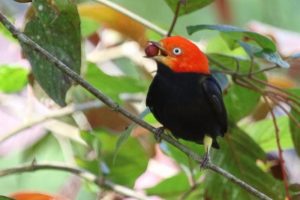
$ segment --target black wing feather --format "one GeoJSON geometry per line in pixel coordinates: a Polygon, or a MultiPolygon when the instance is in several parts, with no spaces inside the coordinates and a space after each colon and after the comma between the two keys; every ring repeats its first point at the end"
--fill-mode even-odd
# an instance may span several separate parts
{"type": "Polygon", "coordinates": [[[215,111],[215,116],[221,126],[221,134],[224,135],[227,131],[227,115],[225,107],[223,102],[222,93],[221,89],[216,80],[212,77],[209,78],[202,82],[202,85],[209,103],[213,109],[214,113],[215,111]]]}

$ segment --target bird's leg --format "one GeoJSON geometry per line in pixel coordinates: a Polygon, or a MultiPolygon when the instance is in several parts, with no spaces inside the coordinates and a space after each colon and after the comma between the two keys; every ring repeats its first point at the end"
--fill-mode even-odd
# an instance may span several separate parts
{"type": "Polygon", "coordinates": [[[202,161],[200,165],[201,168],[205,168],[208,163],[210,162],[210,158],[209,154],[211,146],[212,146],[213,138],[209,137],[211,136],[205,135],[204,139],[203,141],[205,150],[205,154],[202,161]]]}
{"type": "Polygon", "coordinates": [[[165,127],[161,127],[157,128],[157,131],[155,133],[155,140],[159,143],[160,143],[162,139],[161,140],[161,136],[164,132],[165,131],[165,127]]]}

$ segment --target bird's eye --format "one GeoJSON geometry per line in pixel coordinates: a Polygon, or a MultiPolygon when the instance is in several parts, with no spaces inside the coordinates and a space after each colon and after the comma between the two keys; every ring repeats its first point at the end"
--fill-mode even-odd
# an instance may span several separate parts
{"type": "Polygon", "coordinates": [[[173,54],[176,55],[180,55],[182,52],[181,48],[176,47],[176,48],[173,49],[173,54]]]}

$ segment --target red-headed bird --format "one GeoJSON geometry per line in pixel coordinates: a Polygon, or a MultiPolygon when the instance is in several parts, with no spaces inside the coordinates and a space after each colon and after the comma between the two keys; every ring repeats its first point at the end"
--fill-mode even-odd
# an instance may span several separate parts
{"type": "Polygon", "coordinates": [[[227,130],[227,113],[223,102],[221,89],[215,78],[211,75],[207,58],[195,44],[184,38],[179,36],[173,36],[162,39],[160,42],[150,42],[145,50],[146,56],[154,59],[157,63],[157,72],[151,84],[147,95],[146,104],[149,108],[157,120],[176,137],[196,142],[204,145],[205,149],[204,163],[209,160],[209,153],[210,147],[219,148],[216,138],[225,134],[227,130]]]}

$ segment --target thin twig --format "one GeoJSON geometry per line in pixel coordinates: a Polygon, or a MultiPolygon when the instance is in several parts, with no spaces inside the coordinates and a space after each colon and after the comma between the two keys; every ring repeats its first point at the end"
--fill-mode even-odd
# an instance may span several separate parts
{"type": "Polygon", "coordinates": [[[172,33],[174,28],[179,15],[179,12],[182,4],[187,3],[183,0],[178,0],[178,1],[174,15],[171,25],[168,32],[166,36],[169,37],[170,37],[172,33]]]}
{"type": "Polygon", "coordinates": [[[106,179],[99,177],[98,177],[91,173],[82,169],[77,168],[73,166],[68,166],[67,167],[65,163],[62,164],[52,163],[36,164],[34,161],[32,164],[29,164],[17,167],[5,169],[0,170],[0,177],[2,177],[15,174],[27,172],[32,172],[42,170],[55,170],[68,172],[88,181],[94,183],[100,187],[105,187],[111,189],[116,192],[125,196],[135,198],[140,200],[144,200],[149,199],[144,195],[139,193],[129,188],[114,183],[106,179]]]}
{"type": "MultiPolygon", "coordinates": [[[[161,138],[173,145],[192,158],[198,162],[202,162],[201,157],[196,153],[172,138],[166,134],[161,134],[160,130],[154,127],[130,112],[120,106],[110,98],[108,97],[91,85],[65,64],[47,51],[24,34],[16,29],[0,11],[0,20],[3,25],[22,43],[26,45],[35,50],[45,57],[48,61],[52,62],[55,66],[88,91],[108,106],[114,111],[120,113],[132,121],[138,124],[153,133],[157,135],[159,134],[161,138]]],[[[254,195],[255,196],[261,199],[268,200],[272,199],[253,187],[219,167],[209,162],[206,167],[227,178],[238,185],[254,195]]]]}
{"type": "Polygon", "coordinates": [[[72,114],[73,113],[79,111],[89,110],[90,109],[99,107],[103,105],[103,103],[102,103],[97,100],[98,101],[93,101],[80,104],[72,104],[68,106],[58,110],[52,111],[52,112],[45,115],[34,118],[30,118],[30,120],[25,123],[2,135],[0,135],[0,144],[18,133],[38,124],[42,123],[50,119],[56,118],[72,114]]]}
{"type": "Polygon", "coordinates": [[[163,36],[167,35],[168,34],[167,31],[161,28],[150,22],[126,9],[111,1],[105,0],[93,0],[99,3],[103,4],[125,15],[138,22],[142,24],[146,27],[158,33],[163,36]]]}
{"type": "Polygon", "coordinates": [[[285,169],[285,163],[282,152],[283,152],[282,149],[280,142],[280,138],[279,134],[280,130],[277,123],[276,117],[273,110],[272,105],[271,107],[270,103],[265,95],[263,95],[264,100],[268,106],[269,108],[270,114],[271,112],[272,120],[274,125],[276,141],[277,146],[278,150],[279,160],[282,175],[285,188],[285,190],[286,196],[288,200],[291,200],[291,197],[289,193],[289,186],[287,176],[285,169]]]}

